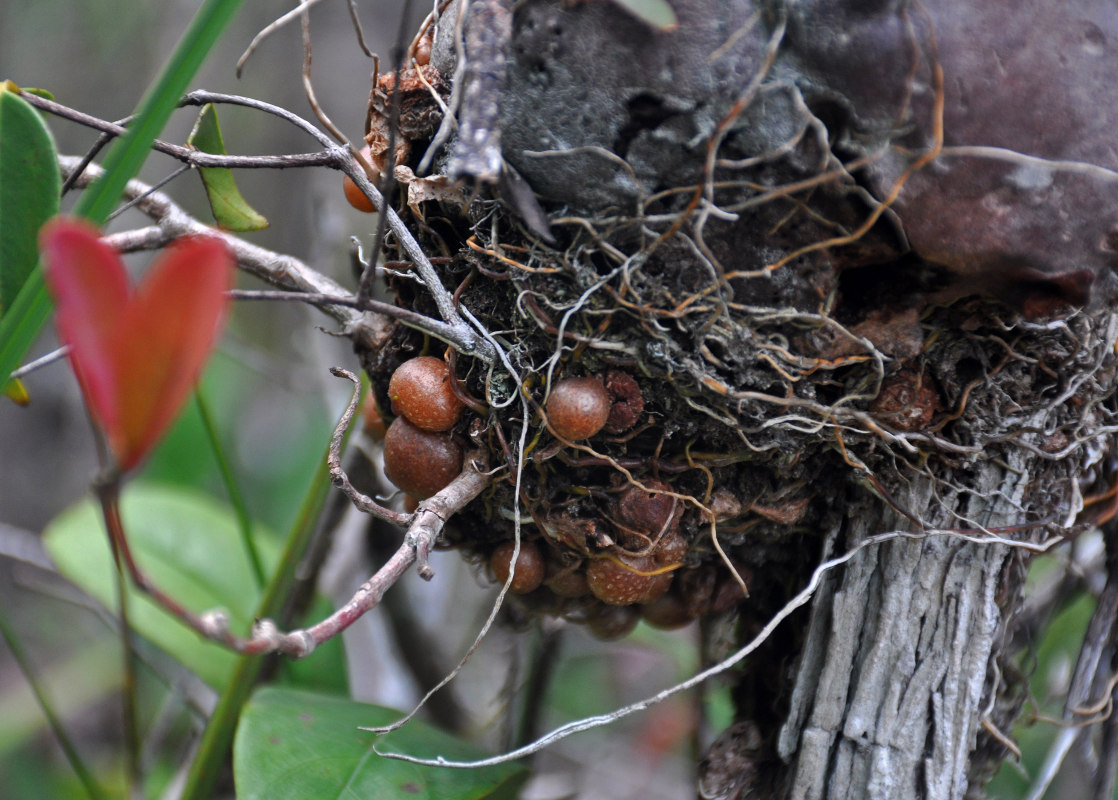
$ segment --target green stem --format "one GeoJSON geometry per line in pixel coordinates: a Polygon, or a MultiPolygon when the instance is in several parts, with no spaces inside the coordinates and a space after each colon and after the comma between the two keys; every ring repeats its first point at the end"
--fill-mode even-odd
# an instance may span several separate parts
{"type": "Polygon", "coordinates": [[[240,535],[251,566],[257,590],[262,590],[265,583],[265,572],[253,536],[252,523],[244,496],[233,472],[230,462],[218,436],[213,416],[201,388],[196,388],[195,399],[204,428],[237,520],[240,535]]]}
{"type": "MultiPolygon", "coordinates": [[[[220,698],[203,734],[197,754],[191,766],[180,800],[208,800],[212,795],[214,786],[231,745],[240,714],[251,693],[257,678],[265,662],[255,655],[240,658],[229,681],[220,698]]],[[[279,614],[295,580],[297,569],[313,536],[317,520],[331,485],[325,455],[321,459],[295,521],[288,535],[278,566],[267,587],[256,613],[258,619],[273,618],[279,614]]]]}
{"type": "Polygon", "coordinates": [[[137,685],[136,665],[129,614],[128,578],[120,549],[120,542],[124,534],[119,507],[119,477],[114,473],[110,479],[99,478],[96,487],[110,541],[113,558],[116,569],[116,585],[122,655],[122,710],[126,760],[126,773],[129,785],[129,797],[138,796],[141,781],[140,758],[140,743],[136,697],[137,685]]]}
{"type": "MultiPolygon", "coordinates": [[[[151,86],[139,105],[137,118],[124,137],[116,142],[106,155],[103,176],[81,195],[72,213],[86,218],[98,225],[102,224],[117,202],[126,184],[139,170],[147,156],[151,143],[160,132],[210,50],[241,4],[242,0],[205,0],[155,83],[151,86]]],[[[0,320],[0,386],[5,383],[34,340],[51,310],[51,301],[45,289],[39,265],[30,274],[15,299],[0,320]]]]}
{"type": "Polygon", "coordinates": [[[32,692],[61,748],[91,800],[108,800],[108,797],[98,784],[84,763],[66,732],[39,682],[14,631],[8,624],[2,612],[4,606],[0,605],[0,633],[9,648],[18,667],[30,686],[32,692]]]}

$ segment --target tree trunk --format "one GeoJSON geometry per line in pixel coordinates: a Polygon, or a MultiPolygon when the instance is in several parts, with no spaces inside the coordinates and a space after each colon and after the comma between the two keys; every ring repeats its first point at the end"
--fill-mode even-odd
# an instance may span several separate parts
{"type": "MultiPolygon", "coordinates": [[[[1093,51],[1118,38],[1118,10],[1107,0],[1077,0],[1074,15],[1035,0],[1023,4],[885,0],[879,3],[673,0],[675,27],[611,1],[569,3],[474,0],[457,47],[454,24],[441,25],[432,62],[468,105],[481,87],[503,86],[499,113],[490,101],[458,108],[461,135],[444,169],[491,185],[516,216],[503,220],[503,242],[516,241],[529,269],[511,274],[510,308],[533,296],[548,301],[522,335],[517,356],[529,364],[538,333],[537,373],[551,375],[566,329],[616,354],[657,389],[644,400],[664,420],[657,460],[690,437],[728,455],[694,484],[695,498],[727,486],[751,522],[718,529],[722,544],[755,577],[740,629],[743,641],[805,585],[814,565],[862,546],[849,561],[827,573],[804,616],[794,616],[739,677],[739,719],[705,759],[700,786],[702,797],[921,798],[940,800],[980,797],[1020,707],[1023,685],[1010,674],[1010,630],[1031,548],[1052,537],[1078,532],[1077,515],[1108,479],[1096,469],[1109,445],[1116,324],[1111,312],[1118,218],[1116,111],[1118,60],[1093,51]],[[596,317],[575,325],[584,309],[640,321],[625,336],[596,317]],[[592,306],[596,291],[621,273],[614,307],[592,306]],[[504,156],[503,174],[493,176],[495,146],[504,156]],[[696,308],[714,309],[699,321],[687,316],[696,308]]],[[[500,248],[490,208],[472,207],[475,236],[494,253],[500,248]]],[[[492,309],[491,330],[519,330],[521,317],[492,309]]],[[[462,301],[485,312],[487,297],[470,287],[462,301]]],[[[571,467],[570,482],[591,480],[585,458],[571,467]]],[[[690,542],[711,557],[706,533],[697,525],[690,542]]]]}
{"type": "MultiPolygon", "coordinates": [[[[801,662],[794,683],[790,714],[780,733],[778,753],[789,765],[789,798],[961,798],[968,787],[970,762],[990,694],[989,676],[1004,629],[1007,591],[1012,592],[1020,574],[1007,570],[1010,547],[937,535],[899,539],[862,551],[823,587],[813,605],[801,662]]],[[[1000,528],[1016,523],[1029,482],[1026,458],[1017,458],[1016,474],[985,464],[980,491],[1008,496],[986,503],[972,495],[961,502],[975,527],[1000,528]]],[[[862,503],[850,508],[843,533],[848,547],[885,530],[913,530],[910,521],[894,513],[881,514],[880,503],[862,503]]],[[[934,482],[923,479],[896,501],[908,509],[919,509],[929,529],[956,526],[951,513],[933,496],[934,482]]]]}

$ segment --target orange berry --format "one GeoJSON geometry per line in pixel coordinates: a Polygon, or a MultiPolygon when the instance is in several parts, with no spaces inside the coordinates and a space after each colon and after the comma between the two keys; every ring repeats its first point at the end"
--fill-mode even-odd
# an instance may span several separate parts
{"type": "MultiPolygon", "coordinates": [[[[361,191],[353,180],[349,176],[345,176],[343,182],[344,193],[347,201],[351,206],[360,211],[367,213],[375,213],[375,208],[370,199],[361,191]]],[[[372,154],[369,146],[365,145],[361,150],[363,156],[372,164],[372,154]]]]}
{"type": "Polygon", "coordinates": [[[603,385],[592,377],[566,378],[553,387],[546,406],[547,419],[555,433],[562,438],[572,440],[586,439],[598,433],[608,421],[611,405],[610,396],[603,385]]]}
{"type": "Polygon", "coordinates": [[[461,473],[463,461],[463,450],[448,434],[425,431],[412,424],[404,417],[398,417],[389,427],[384,440],[384,458],[385,474],[397,487],[419,499],[426,499],[444,488],[461,473]]]}
{"type": "Polygon", "coordinates": [[[448,431],[457,421],[464,406],[454,392],[450,382],[453,378],[446,363],[435,357],[423,356],[408,360],[397,368],[390,379],[388,393],[395,409],[417,427],[429,431],[448,431]]]}
{"type": "MultiPolygon", "coordinates": [[[[544,560],[538,548],[533,543],[522,541],[510,590],[517,594],[528,594],[540,586],[543,580],[545,569],[544,560]]],[[[503,585],[508,579],[515,543],[510,541],[501,544],[493,552],[490,558],[490,565],[498,583],[503,585]]]]}
{"type": "Polygon", "coordinates": [[[363,430],[373,441],[378,442],[383,440],[387,430],[387,426],[380,412],[375,399],[371,393],[364,398],[361,410],[363,421],[363,430]]]}

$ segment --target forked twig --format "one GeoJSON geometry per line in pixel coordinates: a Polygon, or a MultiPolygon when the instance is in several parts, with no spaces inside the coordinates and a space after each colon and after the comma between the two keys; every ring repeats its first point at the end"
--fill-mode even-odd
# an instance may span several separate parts
{"type": "MultiPolygon", "coordinates": [[[[185,608],[147,576],[135,559],[128,542],[119,507],[121,476],[116,470],[106,470],[94,483],[114,554],[134,585],[165,610],[204,637],[240,653],[249,655],[277,652],[296,658],[304,657],[346,629],[377,604],[392,585],[415,563],[421,576],[429,579],[433,574],[426,560],[446,521],[482,492],[491,482],[492,476],[477,467],[477,460],[469,460],[463,472],[439,493],[421,502],[415,514],[404,515],[378,507],[380,518],[409,525],[403,544],[355,593],[349,602],[315,625],[285,633],[270,620],[258,620],[248,638],[231,633],[227,616],[219,610],[198,614],[185,608]]],[[[355,410],[358,391],[342,416],[331,440],[330,454],[331,472],[336,484],[341,477],[348,484],[340,465],[340,446],[355,410]]],[[[343,370],[334,372],[348,378],[360,389],[356,376],[343,370]]]]}
{"type": "MultiPolygon", "coordinates": [[[[313,136],[325,148],[319,152],[287,155],[237,156],[209,154],[164,142],[156,142],[154,148],[194,167],[269,168],[324,166],[339,170],[349,177],[385,217],[386,223],[434,300],[440,316],[453,330],[453,337],[445,340],[460,351],[492,364],[496,356],[494,346],[468,324],[422,248],[394,209],[386,206],[383,197],[349,148],[335,144],[312,124],[292,113],[272,104],[233,95],[196,91],[183,98],[183,104],[228,103],[242,105],[281,117],[313,136]]],[[[296,259],[270,252],[200,222],[159,192],[153,192],[136,206],[159,222],[169,237],[204,234],[222,238],[238,258],[240,265],[281,288],[344,296],[346,291],[296,259]],[[298,273],[302,281],[291,282],[289,272],[298,273]]],[[[48,112],[114,136],[123,135],[123,127],[28,93],[21,93],[29,102],[48,112]]],[[[75,185],[86,185],[103,171],[82,159],[59,157],[65,177],[75,185]],[[79,178],[71,179],[81,169],[79,178]]],[[[151,187],[133,180],[127,193],[133,199],[150,191],[151,187]]],[[[351,313],[343,316],[361,317],[351,313]]]]}

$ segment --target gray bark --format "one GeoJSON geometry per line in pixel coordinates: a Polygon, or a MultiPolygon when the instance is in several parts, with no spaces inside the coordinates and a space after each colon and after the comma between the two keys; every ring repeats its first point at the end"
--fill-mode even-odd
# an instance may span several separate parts
{"type": "MultiPolygon", "coordinates": [[[[811,605],[794,671],[779,690],[788,699],[783,720],[764,731],[739,721],[707,758],[706,780],[703,797],[868,798],[950,800],[979,795],[989,764],[974,764],[975,748],[1013,721],[997,665],[1020,588],[1022,555],[1007,543],[968,540],[992,529],[1023,545],[1071,527],[1082,504],[1080,478],[1098,459],[1114,429],[1105,401],[1112,391],[1114,320],[1103,304],[1113,300],[1118,204],[1114,107],[1092,112],[1118,85],[1118,59],[1099,59],[1100,42],[1118,41],[1118,10],[1106,0],[1076,1],[1076,15],[1046,3],[886,2],[672,2],[680,25],[673,31],[655,30],[610,2],[560,4],[532,1],[516,6],[498,128],[504,159],[526,179],[553,217],[585,217],[585,228],[630,256],[632,274],[670,258],[678,271],[677,301],[699,276],[750,273],[710,295],[737,307],[736,329],[719,341],[720,358],[705,351],[709,326],[648,342],[647,373],[697,381],[693,397],[738,399],[731,409],[758,453],[781,451],[809,484],[834,465],[834,437],[851,432],[847,443],[889,488],[890,501],[868,490],[810,521],[830,528],[818,557],[825,560],[889,530],[912,534],[866,548],[825,580],[811,605]],[[780,314],[801,315],[771,342],[806,358],[863,352],[798,339],[822,301],[836,296],[864,326],[856,343],[882,366],[865,384],[849,379],[854,394],[895,376],[913,392],[937,382],[925,421],[885,433],[861,411],[865,395],[825,410],[793,380],[780,387],[789,405],[750,404],[777,383],[750,351],[780,314]],[[887,200],[895,205],[850,253],[803,256],[779,273],[770,268],[776,258],[859,225],[867,210],[887,200]],[[785,226],[788,209],[762,190],[816,178],[822,170],[837,177],[803,193],[803,202],[834,227],[785,226]],[[754,184],[737,196],[706,186],[698,206],[679,211],[701,179],[754,184]],[[1055,136],[1028,113],[1035,86],[1059,130],[1055,136]],[[954,312],[941,306],[973,293],[1005,301],[954,312]],[[1071,324],[1022,325],[1015,312],[1071,318],[1071,324]],[[840,281],[861,265],[881,270],[853,290],[840,281]],[[633,252],[679,221],[658,252],[633,252]],[[944,100],[946,128],[937,142],[936,100],[944,100]],[[657,219],[642,216],[649,197],[665,205],[657,219]],[[989,78],[992,70],[1017,67],[1014,80],[989,78]],[[726,163],[713,168],[711,140],[726,163]]],[[[451,27],[443,26],[432,63],[448,75],[456,69],[451,27]]],[[[774,572],[796,559],[770,540],[774,572]]],[[[774,458],[775,481],[786,477],[774,458]]]]}
{"type": "MultiPolygon", "coordinates": [[[[944,534],[920,539],[899,539],[863,550],[823,587],[813,606],[800,668],[796,676],[789,717],[779,735],[778,754],[791,764],[789,798],[961,798],[967,787],[968,768],[987,694],[983,688],[1003,618],[996,600],[1009,547],[998,544],[977,544],[944,534]]],[[[1012,487],[999,487],[1005,473],[992,467],[984,470],[989,494],[1007,491],[1013,498],[994,503],[972,502],[967,516],[984,527],[1008,526],[1016,519],[1028,478],[1023,472],[1012,487]]],[[[860,508],[846,516],[846,541],[852,545],[885,529],[912,530],[910,521],[891,513],[883,521],[869,508],[860,508]]],[[[924,479],[899,501],[909,509],[935,508],[932,482],[924,479]]],[[[944,511],[938,524],[953,524],[944,511]]]]}

